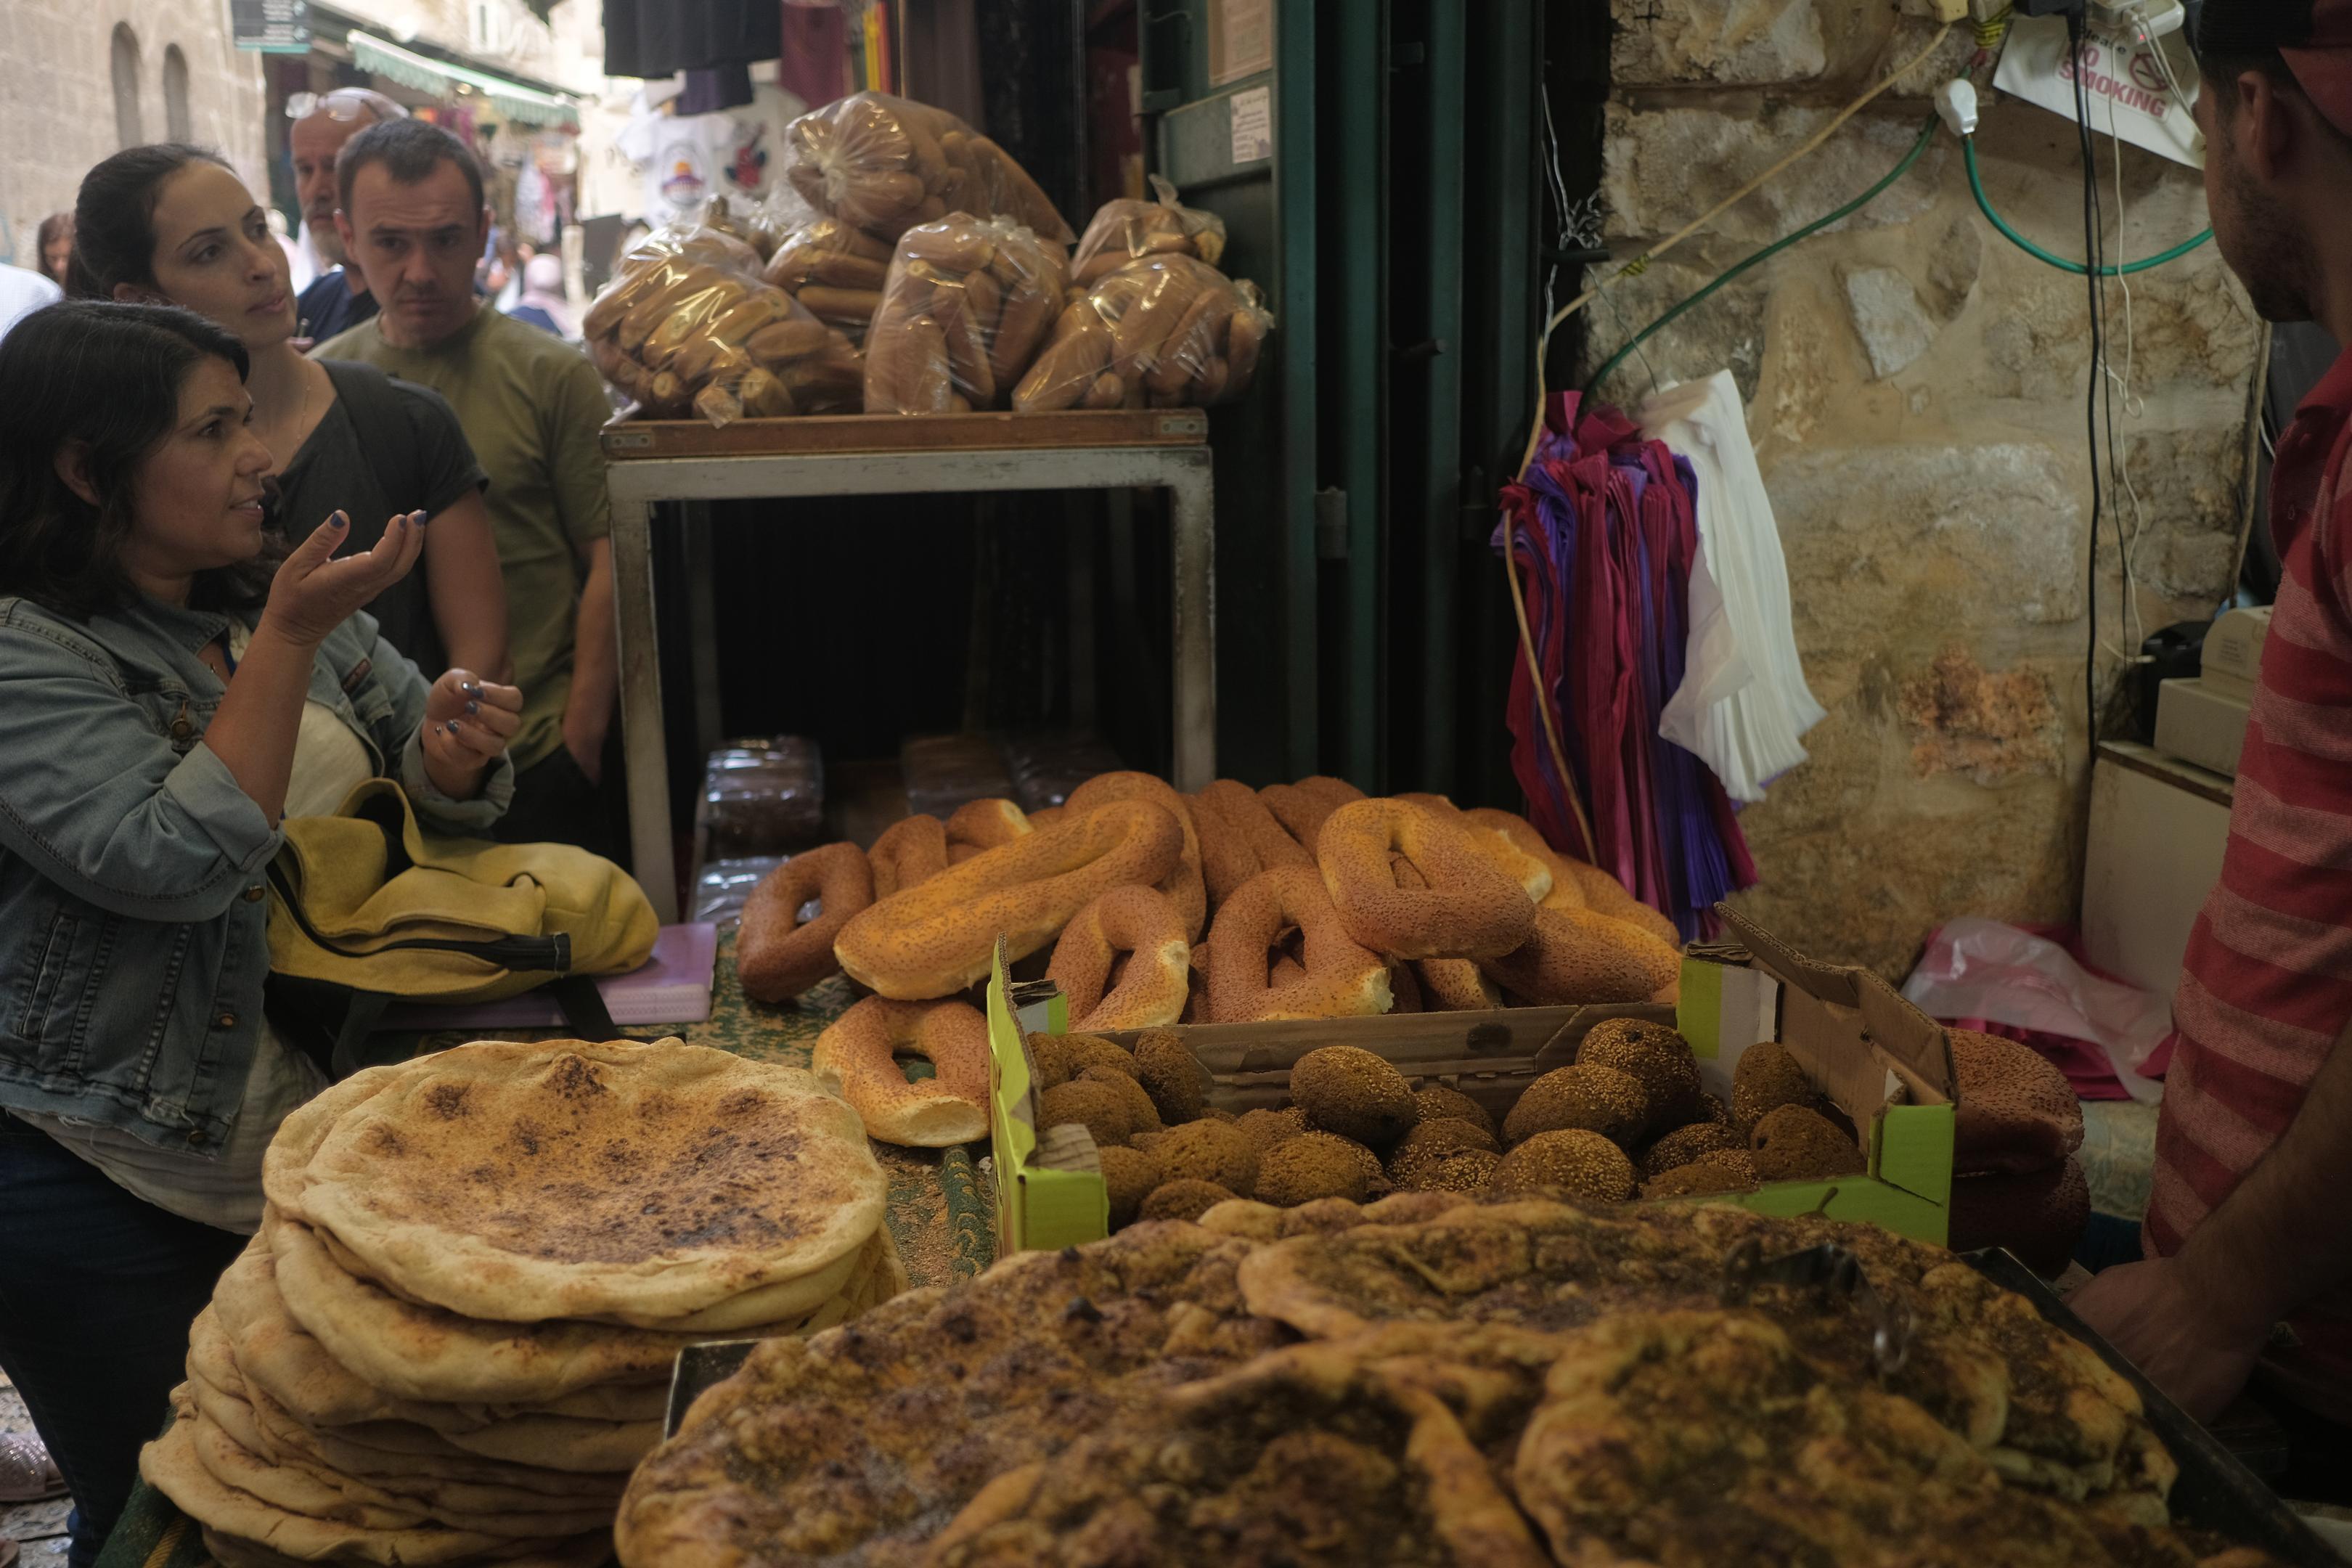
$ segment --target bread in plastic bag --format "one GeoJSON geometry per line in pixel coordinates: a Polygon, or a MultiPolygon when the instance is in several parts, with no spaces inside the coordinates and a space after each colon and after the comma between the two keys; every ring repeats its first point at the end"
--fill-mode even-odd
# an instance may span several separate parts
{"type": "Polygon", "coordinates": [[[1042,190],[1009,153],[951,113],[886,94],[861,91],[801,116],[786,129],[786,174],[792,184],[816,209],[887,240],[895,240],[908,228],[961,211],[982,217],[1008,216],[1051,241],[1066,246],[1075,237],[1042,190]]]}
{"type": "Polygon", "coordinates": [[[793,295],[818,319],[843,331],[853,343],[862,344],[879,303],[892,257],[892,246],[835,217],[815,215],[782,238],[762,274],[767,281],[793,295]]]}
{"type": "Polygon", "coordinates": [[[1153,406],[1209,405],[1238,397],[1247,387],[1273,319],[1253,282],[1236,280],[1193,257],[1171,254],[1132,260],[1098,279],[1062,310],[1051,338],[1014,392],[1013,406],[1019,412],[1153,406]]]}
{"type": "Polygon", "coordinates": [[[698,226],[734,237],[754,249],[762,263],[772,256],[787,233],[787,228],[768,205],[722,194],[711,196],[703,205],[698,226]]]}
{"type": "Polygon", "coordinates": [[[959,213],[908,230],[898,242],[866,342],[865,406],[867,413],[945,413],[999,408],[1029,365],[1058,313],[1066,280],[1061,247],[1042,242],[1025,226],[1007,217],[983,219],[959,213]]]}
{"type": "Polygon", "coordinates": [[[862,397],[863,368],[856,349],[783,291],[762,281],[757,251],[742,240],[712,228],[697,226],[659,229],[621,257],[613,278],[583,318],[589,354],[605,377],[652,417],[681,418],[698,415],[720,426],[742,417],[857,412],[862,397]]]}
{"type": "Polygon", "coordinates": [[[1216,215],[1180,205],[1175,187],[1160,175],[1150,176],[1157,199],[1118,198],[1103,205],[1077,242],[1071,264],[1072,282],[1089,286],[1128,262],[1155,255],[1183,254],[1214,266],[1220,262],[1227,238],[1223,220],[1216,215]]]}

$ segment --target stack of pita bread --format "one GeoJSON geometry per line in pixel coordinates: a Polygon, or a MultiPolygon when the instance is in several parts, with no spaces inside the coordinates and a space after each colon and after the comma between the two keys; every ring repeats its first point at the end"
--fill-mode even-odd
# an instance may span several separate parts
{"type": "Polygon", "coordinates": [[[805,1072],[669,1041],[479,1043],[354,1076],[289,1117],[266,1156],[267,1221],[195,1322],[173,1426],[142,1454],[142,1474],[202,1525],[205,1543],[226,1568],[288,1563],[591,1565],[606,1558],[614,1508],[632,1468],[657,1441],[675,1354],[694,1342],[804,1332],[838,1323],[903,1289],[906,1279],[883,1223],[887,1188],[855,1113],[805,1072]]]}

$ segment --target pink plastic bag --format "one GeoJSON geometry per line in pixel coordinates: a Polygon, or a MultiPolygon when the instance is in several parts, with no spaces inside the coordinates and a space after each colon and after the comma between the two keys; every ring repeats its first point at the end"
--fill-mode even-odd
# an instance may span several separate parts
{"type": "Polygon", "coordinates": [[[2035,1046],[2063,1069],[2083,1099],[2127,1097],[2151,1104],[2158,1100],[2171,1026],[2168,999],[2091,972],[2057,942],[2046,936],[1989,920],[1969,917],[1951,921],[1931,936],[1922,958],[1903,987],[1903,994],[1932,1017],[1966,1027],[1998,1025],[1997,1032],[2035,1046]]]}

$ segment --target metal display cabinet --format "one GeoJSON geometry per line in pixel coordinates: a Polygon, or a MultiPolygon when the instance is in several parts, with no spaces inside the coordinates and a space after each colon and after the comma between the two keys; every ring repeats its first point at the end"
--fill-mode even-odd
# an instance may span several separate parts
{"type": "MultiPolygon", "coordinates": [[[[719,429],[700,422],[614,422],[605,432],[632,854],[636,879],[665,922],[678,917],[652,563],[655,510],[659,502],[824,496],[1160,488],[1170,492],[1171,520],[1173,773],[1178,790],[1198,791],[1216,775],[1215,537],[1208,421],[1198,409],[742,420],[719,429]]],[[[706,699],[718,661],[709,552],[688,552],[688,595],[698,698],[706,699]]]]}

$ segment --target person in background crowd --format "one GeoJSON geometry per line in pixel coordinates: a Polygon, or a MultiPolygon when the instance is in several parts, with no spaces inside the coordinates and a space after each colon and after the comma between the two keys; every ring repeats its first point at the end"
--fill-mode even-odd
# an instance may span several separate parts
{"type": "Polygon", "coordinates": [[[359,360],[440,392],[456,410],[491,482],[488,496],[506,584],[514,680],[530,695],[512,749],[519,773],[516,800],[498,832],[510,842],[563,841],[618,858],[611,805],[600,794],[617,690],[614,604],[601,426],[610,412],[602,379],[586,359],[554,337],[484,307],[472,287],[488,222],[481,171],[468,150],[446,132],[417,120],[399,120],[373,125],[346,145],[339,161],[339,226],[345,252],[383,309],[378,316],[318,348],[320,357],[359,360]]]}
{"type": "Polygon", "coordinates": [[[68,268],[74,243],[74,220],[70,212],[58,212],[46,216],[37,226],[37,243],[40,272],[63,289],[68,286],[68,268]]]}
{"type": "Polygon", "coordinates": [[[325,1084],[322,1073],[266,1026],[266,866],[282,843],[282,818],[329,810],[380,767],[397,777],[422,816],[445,832],[487,828],[512,793],[506,742],[520,728],[522,693],[457,668],[429,684],[360,611],[415,563],[427,533],[421,513],[391,520],[371,552],[341,554],[352,531],[339,515],[289,550],[264,527],[263,489],[275,459],[252,426],[246,345],[201,315],[167,306],[71,300],[34,313],[0,348],[0,990],[14,1005],[0,1051],[0,1368],[21,1394],[76,1500],[68,1563],[89,1568],[116,1521],[183,1368],[189,1322],[262,1216],[261,1156],[284,1117],[325,1084]]]}
{"type": "Polygon", "coordinates": [[[562,262],[556,256],[541,254],[532,257],[525,265],[522,289],[515,308],[509,313],[514,320],[540,328],[569,342],[578,342],[580,335],[576,316],[564,292],[562,262]]]}
{"type": "Polygon", "coordinates": [[[346,142],[371,125],[407,117],[407,110],[394,100],[366,89],[344,88],[323,94],[300,94],[289,98],[286,113],[293,122],[288,134],[298,197],[309,235],[327,269],[299,296],[297,337],[316,342],[336,335],[376,314],[378,304],[366,291],[364,281],[348,263],[334,219],[338,195],[335,169],[338,155],[346,142]]]}
{"type": "Polygon", "coordinates": [[[26,315],[62,298],[61,287],[40,273],[9,265],[0,264],[0,337],[5,337],[16,323],[26,315]]]}
{"type": "Polygon", "coordinates": [[[2193,37],[2205,80],[2194,111],[2208,151],[2203,173],[2216,243],[2262,316],[2274,321],[2319,321],[2347,348],[2278,437],[2270,489],[2271,521],[2284,567],[2248,724],[2222,870],[2190,934],[2173,1011],[2179,1037],[2166,1082],[2144,1240],[2149,1260],[2107,1268],[2074,1295],[2071,1305],[2196,1418],[2210,1418],[2235,1398],[2259,1363],[2263,1390],[2285,1396],[2291,1444],[2343,1480],[2352,1434],[2352,0],[2206,0],[2193,37]]]}
{"type": "MultiPolygon", "coordinates": [[[[367,520],[421,510],[432,522],[421,573],[402,578],[368,606],[385,638],[434,677],[452,663],[503,679],[507,665],[507,610],[490,516],[480,492],[486,481],[451,408],[430,389],[395,382],[366,364],[325,364],[305,358],[293,344],[296,318],[284,253],[268,226],[266,212],[216,156],[181,143],[128,149],[100,163],[85,177],[78,200],[78,291],[97,299],[174,303],[198,311],[237,337],[252,361],[248,383],[256,435],[287,462],[273,479],[273,525],[296,541],[331,513],[367,520]]],[[[376,526],[372,521],[354,528],[355,548],[373,548],[376,526]]]]}

